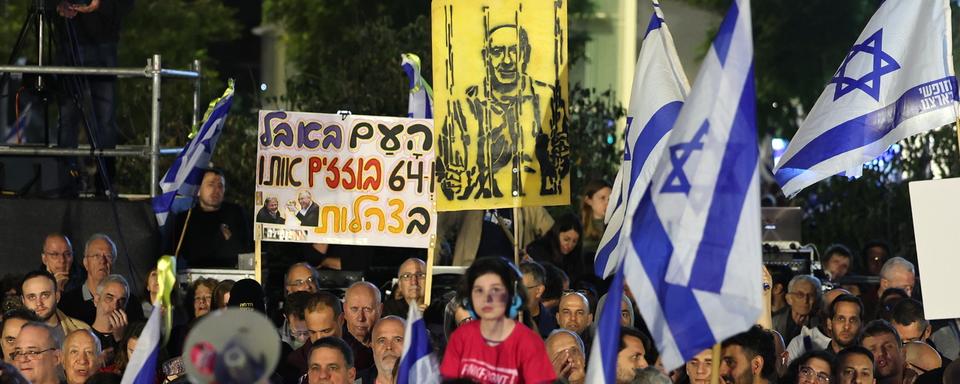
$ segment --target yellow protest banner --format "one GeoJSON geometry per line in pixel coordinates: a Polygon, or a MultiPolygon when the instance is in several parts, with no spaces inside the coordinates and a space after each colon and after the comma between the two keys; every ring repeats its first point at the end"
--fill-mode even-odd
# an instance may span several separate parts
{"type": "Polygon", "coordinates": [[[568,94],[567,17],[566,2],[549,0],[525,1],[514,0],[500,1],[487,0],[473,1],[435,0],[432,5],[433,62],[437,153],[437,211],[444,211],[569,204],[570,163],[568,94]]]}

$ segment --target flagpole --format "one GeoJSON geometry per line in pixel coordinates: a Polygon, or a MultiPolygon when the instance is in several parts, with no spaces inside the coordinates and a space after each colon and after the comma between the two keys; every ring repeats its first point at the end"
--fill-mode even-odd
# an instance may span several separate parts
{"type": "Polygon", "coordinates": [[[711,373],[711,377],[710,384],[720,384],[720,376],[719,372],[721,361],[721,344],[718,343],[713,346],[712,351],[711,373]]]}
{"type": "Polygon", "coordinates": [[[176,248],[173,256],[179,257],[179,252],[181,248],[183,240],[184,240],[186,231],[191,217],[192,212],[192,208],[190,208],[184,223],[184,227],[182,228],[176,248]]]}
{"type": "Polygon", "coordinates": [[[424,289],[424,304],[429,306],[431,298],[433,272],[433,268],[435,260],[436,227],[434,225],[434,231],[430,236],[427,250],[426,271],[426,277],[424,289]]]}

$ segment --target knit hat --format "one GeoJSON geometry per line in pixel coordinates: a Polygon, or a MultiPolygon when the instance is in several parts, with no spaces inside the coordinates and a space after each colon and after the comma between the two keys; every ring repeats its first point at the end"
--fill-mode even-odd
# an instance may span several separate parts
{"type": "Polygon", "coordinates": [[[266,313],[265,296],[262,286],[256,281],[252,279],[242,279],[235,283],[230,292],[230,296],[227,307],[237,307],[247,309],[253,309],[265,314],[266,313]]]}

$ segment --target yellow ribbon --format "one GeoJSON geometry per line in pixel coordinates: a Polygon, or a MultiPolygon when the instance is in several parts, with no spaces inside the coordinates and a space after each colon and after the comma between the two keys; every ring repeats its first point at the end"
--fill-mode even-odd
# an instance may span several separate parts
{"type": "Polygon", "coordinates": [[[169,339],[170,331],[172,327],[172,305],[171,294],[173,289],[176,284],[176,258],[172,256],[162,256],[157,263],[157,275],[159,291],[157,300],[160,302],[153,305],[161,305],[164,321],[163,344],[165,345],[169,339]]]}

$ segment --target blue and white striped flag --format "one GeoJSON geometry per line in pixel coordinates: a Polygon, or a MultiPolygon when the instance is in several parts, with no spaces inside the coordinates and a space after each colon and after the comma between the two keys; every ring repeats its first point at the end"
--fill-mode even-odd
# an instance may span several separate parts
{"type": "Polygon", "coordinates": [[[624,282],[623,263],[617,265],[614,277],[607,295],[607,299],[600,313],[596,329],[596,333],[591,346],[590,359],[588,364],[585,383],[616,383],[616,372],[617,356],[620,342],[621,316],[621,303],[623,295],[624,282]]]}
{"type": "Polygon", "coordinates": [[[957,82],[953,68],[951,30],[951,11],[948,1],[900,1],[884,1],[866,26],[802,124],[775,168],[775,176],[785,195],[792,196],[804,188],[828,177],[844,172],[849,176],[859,176],[863,164],[874,160],[891,145],[904,138],[954,122],[956,118],[957,82]]]}
{"type": "Polygon", "coordinates": [[[624,258],[625,276],[660,352],[666,369],[673,370],[698,353],[730,336],[748,329],[757,319],[762,310],[760,205],[758,172],[759,152],[757,139],[750,0],[737,0],[729,9],[705,58],[695,83],[677,119],[668,142],[645,194],[636,205],[629,204],[626,230],[630,236],[628,256],[624,258]]]}
{"type": "Polygon", "coordinates": [[[161,311],[162,307],[159,298],[153,308],[149,318],[140,335],[136,344],[136,347],[123,374],[121,384],[155,384],[157,375],[159,354],[161,342],[161,330],[162,324],[161,311]]]}
{"type": "Polygon", "coordinates": [[[418,307],[414,302],[409,308],[404,337],[403,350],[399,364],[397,376],[397,384],[439,384],[441,379],[438,361],[430,342],[430,338],[418,307]]]}
{"type": "Polygon", "coordinates": [[[227,88],[221,97],[211,102],[199,129],[180,153],[159,183],[161,194],[153,198],[152,205],[160,227],[164,227],[168,216],[171,212],[176,213],[173,209],[175,200],[178,196],[188,200],[183,204],[177,205],[189,207],[203,177],[202,171],[207,168],[233,101],[234,89],[233,80],[230,80],[227,88]]]}
{"type": "Polygon", "coordinates": [[[420,73],[421,67],[420,59],[417,55],[410,53],[403,53],[401,64],[409,80],[408,118],[433,118],[433,104],[432,89],[420,73]]]}
{"type": "Polygon", "coordinates": [[[606,216],[606,229],[601,239],[595,259],[595,273],[604,278],[610,275],[624,253],[622,230],[628,200],[633,196],[639,199],[648,184],[677,115],[689,90],[688,81],[678,58],[671,34],[665,22],[658,2],[653,0],[654,10],[638,57],[625,130],[624,158],[613,185],[613,192],[606,216]]]}

